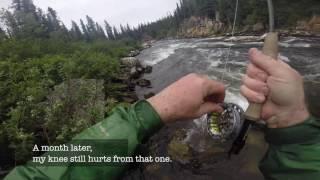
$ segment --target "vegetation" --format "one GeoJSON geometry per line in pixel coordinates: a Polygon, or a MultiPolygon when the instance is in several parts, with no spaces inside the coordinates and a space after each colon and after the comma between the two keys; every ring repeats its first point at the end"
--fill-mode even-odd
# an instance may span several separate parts
{"type": "MultiPolygon", "coordinates": [[[[45,13],[34,5],[32,0],[13,0],[12,9],[1,11],[0,46],[0,147],[0,169],[5,169],[26,162],[30,157],[33,144],[54,144],[66,142],[75,135],[103,118],[91,108],[89,118],[81,119],[75,113],[75,108],[89,99],[91,91],[95,91],[96,86],[91,85],[86,89],[78,90],[83,94],[74,96],[84,98],[70,98],[73,92],[69,92],[68,96],[56,98],[52,103],[50,97],[58,85],[67,82],[71,82],[75,79],[93,79],[102,80],[105,102],[118,95],[119,84],[112,83],[119,73],[119,58],[125,56],[129,51],[138,47],[138,42],[125,38],[120,38],[106,21],[106,35],[103,28],[87,15],[85,22],[81,19],[81,29],[76,22],[72,22],[72,27],[69,31],[59,19],[56,12],[51,8],[45,13]]],[[[109,110],[114,103],[109,103],[105,109],[109,110]]]]}

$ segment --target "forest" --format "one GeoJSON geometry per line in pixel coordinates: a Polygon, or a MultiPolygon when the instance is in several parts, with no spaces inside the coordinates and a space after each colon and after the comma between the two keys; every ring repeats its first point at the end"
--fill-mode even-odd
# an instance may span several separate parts
{"type": "MultiPolygon", "coordinates": [[[[156,21],[134,27],[126,24],[118,27],[109,24],[107,20],[101,25],[88,15],[79,22],[72,21],[72,26],[69,30],[60,19],[56,11],[51,8],[44,10],[37,8],[31,0],[13,0],[11,9],[2,9],[0,13],[0,136],[0,163],[1,169],[9,169],[16,165],[25,163],[32,155],[30,150],[34,144],[57,144],[67,142],[76,134],[103,119],[114,105],[114,103],[106,103],[102,118],[94,109],[90,109],[90,118],[78,120],[72,111],[76,103],[84,103],[86,99],[71,99],[67,96],[56,102],[48,102],[55,87],[65,82],[69,82],[74,79],[91,79],[103,81],[103,91],[105,100],[118,98],[120,85],[113,82],[121,74],[119,59],[127,55],[131,50],[139,49],[142,41],[148,39],[158,39],[176,36],[183,22],[193,16],[214,19],[218,19],[229,27],[233,19],[236,0],[181,0],[174,11],[169,15],[156,21]]],[[[287,27],[294,26],[298,19],[309,19],[312,15],[319,14],[320,9],[319,0],[300,1],[296,0],[277,0],[275,5],[277,19],[276,23],[278,27],[287,27]]],[[[238,25],[242,26],[259,22],[267,23],[267,9],[265,0],[240,0],[238,25]]],[[[115,103],[121,103],[120,99],[115,103]]],[[[85,89],[83,93],[88,93],[85,89]]]]}

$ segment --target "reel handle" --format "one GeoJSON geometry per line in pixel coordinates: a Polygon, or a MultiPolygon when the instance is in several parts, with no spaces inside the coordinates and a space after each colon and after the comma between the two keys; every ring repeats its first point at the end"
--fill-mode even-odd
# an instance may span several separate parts
{"type": "MultiPolygon", "coordinates": [[[[278,33],[274,32],[269,32],[271,33],[268,33],[265,39],[264,45],[263,48],[263,53],[277,60],[279,51],[278,48],[278,33]]],[[[256,121],[260,120],[261,113],[263,104],[254,103],[250,103],[249,107],[246,111],[245,113],[245,117],[247,120],[256,121]]]]}

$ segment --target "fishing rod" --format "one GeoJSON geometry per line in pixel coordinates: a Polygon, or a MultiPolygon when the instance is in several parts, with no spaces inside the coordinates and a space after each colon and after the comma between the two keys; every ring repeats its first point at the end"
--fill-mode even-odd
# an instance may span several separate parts
{"type": "MultiPolygon", "coordinates": [[[[249,106],[244,115],[244,121],[241,129],[236,139],[235,139],[229,152],[230,157],[233,153],[234,154],[238,155],[245,145],[249,130],[250,130],[251,126],[260,120],[261,116],[262,106],[263,104],[254,103],[250,102],[249,106]]],[[[274,25],[274,8],[272,0],[267,0],[268,4],[269,18],[269,33],[266,35],[263,47],[263,53],[268,56],[272,57],[273,59],[277,59],[278,57],[278,34],[275,30],[274,25]]]]}
{"type": "MultiPolygon", "coordinates": [[[[250,102],[248,109],[244,113],[241,107],[235,104],[231,103],[226,103],[222,104],[224,111],[220,114],[214,113],[205,115],[207,122],[207,130],[210,136],[215,140],[223,142],[230,140],[233,140],[232,146],[228,153],[229,157],[233,154],[239,154],[245,145],[248,133],[252,125],[256,124],[260,119],[262,108],[262,104],[252,103],[250,102]]],[[[273,58],[273,59],[277,59],[278,55],[278,34],[275,30],[274,25],[274,9],[272,0],[267,0],[268,5],[269,17],[269,31],[266,36],[263,47],[263,53],[273,58]]],[[[236,9],[232,34],[234,33],[234,29],[237,11],[238,6],[236,9]]],[[[238,5],[238,0],[237,1],[237,7],[238,5]]]]}

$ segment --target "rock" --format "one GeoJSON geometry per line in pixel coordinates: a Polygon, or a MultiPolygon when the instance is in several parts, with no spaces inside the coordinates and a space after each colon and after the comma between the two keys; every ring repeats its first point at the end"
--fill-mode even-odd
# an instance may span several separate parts
{"type": "Polygon", "coordinates": [[[255,31],[263,31],[265,29],[263,23],[255,23],[257,24],[253,25],[252,30],[255,31]]]}
{"type": "Polygon", "coordinates": [[[136,71],[142,74],[143,72],[144,74],[145,69],[143,67],[139,66],[137,66],[136,69],[136,71]]]}
{"type": "Polygon", "coordinates": [[[138,99],[138,98],[124,97],[123,96],[122,101],[123,101],[131,104],[137,101],[138,99]]]}
{"type": "Polygon", "coordinates": [[[145,69],[140,63],[139,61],[134,67],[131,67],[130,72],[130,78],[133,79],[137,79],[141,77],[144,72],[145,74],[145,69]]]}
{"type": "Polygon", "coordinates": [[[151,97],[155,96],[155,93],[151,92],[149,93],[144,95],[144,98],[147,99],[151,98],[151,97]]]}
{"type": "Polygon", "coordinates": [[[141,87],[151,87],[151,81],[149,80],[143,79],[139,79],[141,80],[138,80],[136,84],[141,87]]]}
{"type": "Polygon", "coordinates": [[[131,52],[127,55],[130,57],[134,57],[139,55],[140,53],[140,51],[138,50],[134,50],[130,51],[131,52]]]}
{"type": "Polygon", "coordinates": [[[320,16],[316,16],[316,15],[312,17],[312,18],[309,22],[309,26],[311,31],[313,32],[320,33],[320,16]]]}
{"type": "Polygon", "coordinates": [[[148,74],[152,73],[153,68],[151,67],[153,66],[146,66],[144,69],[144,73],[148,74]]]}
{"type": "Polygon", "coordinates": [[[302,21],[298,21],[297,24],[296,28],[294,29],[299,30],[308,30],[309,29],[308,22],[304,20],[300,20],[302,21]]]}
{"type": "Polygon", "coordinates": [[[311,30],[314,31],[312,32],[320,33],[320,24],[316,24],[314,25],[313,25],[311,30]]]}
{"type": "Polygon", "coordinates": [[[142,76],[142,72],[139,72],[137,68],[136,67],[132,67],[130,71],[130,79],[137,79],[141,77],[142,76]]]}
{"type": "Polygon", "coordinates": [[[131,82],[129,82],[127,86],[128,90],[133,92],[134,90],[135,92],[135,85],[136,87],[135,83],[131,82]]]}
{"type": "Polygon", "coordinates": [[[138,65],[139,63],[140,65],[140,62],[138,58],[132,57],[124,57],[126,58],[121,58],[120,62],[122,62],[120,63],[128,67],[133,67],[138,65]]]}
{"type": "Polygon", "coordinates": [[[150,42],[146,42],[142,44],[142,48],[145,49],[151,48],[152,47],[150,42]]]}
{"type": "Polygon", "coordinates": [[[149,173],[153,174],[157,172],[161,169],[161,166],[158,164],[154,163],[146,166],[146,171],[149,173]]]}
{"type": "Polygon", "coordinates": [[[190,162],[193,157],[192,156],[192,152],[189,146],[186,144],[176,139],[174,139],[169,143],[168,148],[168,153],[169,155],[172,159],[177,161],[183,164],[186,164],[190,162]]]}

